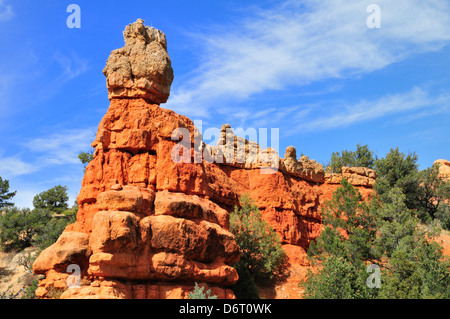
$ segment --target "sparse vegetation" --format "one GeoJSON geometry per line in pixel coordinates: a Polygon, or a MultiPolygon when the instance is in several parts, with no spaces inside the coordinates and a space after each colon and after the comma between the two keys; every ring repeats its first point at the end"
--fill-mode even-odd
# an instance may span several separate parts
{"type": "Polygon", "coordinates": [[[204,291],[205,287],[199,287],[198,283],[196,281],[194,289],[188,296],[189,299],[217,299],[217,296],[211,294],[211,290],[209,288],[205,293],[204,291]]]}
{"type": "Polygon", "coordinates": [[[251,199],[245,194],[240,200],[240,207],[236,207],[230,216],[230,231],[236,236],[236,240],[241,250],[241,258],[239,262],[234,265],[239,275],[239,280],[236,284],[233,289],[237,298],[254,299],[259,298],[256,286],[256,282],[263,282],[272,279],[284,261],[285,255],[277,234],[269,224],[263,220],[259,209],[251,199]]]}
{"type": "MultiPolygon", "coordinates": [[[[324,228],[319,237],[309,245],[308,255],[318,271],[309,272],[304,282],[300,283],[304,288],[304,298],[387,298],[392,299],[415,298],[450,298],[450,261],[442,254],[442,247],[434,240],[441,229],[450,230],[450,182],[439,178],[439,167],[435,165],[419,171],[418,156],[413,153],[407,155],[394,148],[383,158],[377,159],[369,148],[358,144],[356,151],[333,152],[328,171],[337,172],[344,166],[361,166],[373,168],[378,174],[373,197],[364,200],[358,189],[343,179],[340,186],[322,208],[324,228]],[[367,270],[368,265],[378,265],[380,269],[381,286],[369,287],[367,283],[370,274],[367,270]]],[[[9,192],[9,182],[0,178],[0,236],[1,248],[6,251],[20,251],[31,246],[38,247],[38,253],[55,242],[68,224],[75,221],[78,205],[69,208],[67,187],[58,185],[35,196],[32,209],[18,209],[11,201],[17,192],[9,192]]],[[[277,234],[263,218],[255,202],[246,195],[240,199],[240,203],[230,215],[230,230],[235,236],[241,252],[240,261],[233,266],[239,274],[239,280],[232,288],[237,298],[254,299],[260,298],[257,284],[273,281],[283,264],[285,257],[277,234]]],[[[191,299],[217,299],[210,290],[195,283],[195,288],[187,297],[191,299]]],[[[39,281],[30,279],[24,287],[22,298],[35,298],[34,292],[39,281]]],[[[18,264],[31,271],[33,257],[29,254],[21,257],[18,264]]],[[[78,157],[85,165],[92,159],[92,154],[86,153],[78,157]]],[[[58,298],[62,291],[54,290],[48,295],[58,298]]]]}
{"type": "MultiPolygon", "coordinates": [[[[34,207],[33,209],[26,208],[22,209],[18,208],[11,203],[3,208],[0,218],[0,237],[1,249],[8,252],[21,252],[28,247],[37,247],[38,251],[34,255],[28,254],[20,257],[19,264],[24,267],[27,271],[31,272],[31,267],[34,260],[42,250],[53,244],[58,238],[67,225],[75,221],[78,206],[74,205],[72,208],[68,208],[68,203],[67,187],[63,186],[56,186],[35,196],[33,201],[34,207]]],[[[24,294],[23,298],[34,298],[34,291],[37,287],[36,282],[31,281],[24,284],[24,294]]],[[[4,192],[8,192],[6,188],[4,192]]]]}
{"type": "Polygon", "coordinates": [[[396,148],[390,151],[385,158],[376,160],[374,166],[378,174],[378,179],[375,185],[375,193],[372,199],[363,201],[359,191],[343,179],[340,186],[323,208],[324,230],[315,242],[311,243],[308,253],[319,269],[316,273],[309,272],[306,280],[300,284],[305,288],[305,298],[387,298],[391,299],[424,298],[450,298],[450,262],[442,253],[442,247],[434,240],[442,227],[448,227],[449,219],[450,183],[439,178],[437,166],[418,171],[418,157],[414,154],[405,155],[396,148]],[[367,270],[367,266],[372,264],[379,265],[381,285],[377,287],[370,287],[366,282],[370,274],[367,270]]]}
{"type": "Polygon", "coordinates": [[[375,163],[374,152],[369,149],[367,145],[362,145],[358,144],[355,151],[344,150],[341,152],[333,152],[329,163],[326,167],[326,171],[332,173],[341,173],[343,166],[352,167],[364,167],[373,168],[375,163]]]}
{"type": "Polygon", "coordinates": [[[68,200],[69,198],[67,192],[68,188],[65,186],[58,185],[46,191],[42,192],[34,197],[33,202],[33,206],[37,209],[45,210],[49,211],[53,213],[59,214],[68,209],[68,200]]]}

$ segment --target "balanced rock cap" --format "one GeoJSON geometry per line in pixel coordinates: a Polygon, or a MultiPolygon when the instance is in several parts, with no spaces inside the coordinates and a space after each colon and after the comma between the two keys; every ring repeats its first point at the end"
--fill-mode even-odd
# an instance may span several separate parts
{"type": "Polygon", "coordinates": [[[108,96],[110,100],[116,98],[142,98],[152,103],[158,104],[166,102],[170,94],[170,89],[174,76],[170,58],[167,51],[167,43],[165,34],[159,30],[144,25],[144,20],[138,19],[137,21],[127,26],[123,33],[125,43],[125,47],[112,51],[103,72],[107,79],[108,96]]]}

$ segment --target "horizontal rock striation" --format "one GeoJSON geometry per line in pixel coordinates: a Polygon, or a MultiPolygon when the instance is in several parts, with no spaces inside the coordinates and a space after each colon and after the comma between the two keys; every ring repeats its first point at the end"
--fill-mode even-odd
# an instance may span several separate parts
{"type": "MultiPolygon", "coordinates": [[[[257,143],[236,136],[229,125],[223,125],[217,146],[210,146],[201,141],[201,134],[190,119],[159,106],[168,98],[173,77],[165,36],[161,31],[144,26],[142,19],[126,27],[124,33],[125,47],[112,52],[104,71],[110,102],[109,108],[99,125],[96,137],[92,144],[95,149],[93,160],[87,166],[78,198],[79,209],[76,222],[67,227],[56,243],[44,250],[34,262],[33,269],[35,273],[45,275],[36,291],[37,297],[87,298],[186,298],[197,282],[220,298],[234,298],[231,287],[239,278],[232,265],[239,260],[240,250],[233,235],[229,231],[229,213],[239,202],[239,198],[247,193],[261,209],[262,215],[275,229],[284,245],[291,251],[305,251],[322,229],[321,205],[330,197],[340,176],[326,176],[322,166],[304,156],[297,160],[296,149],[290,146],[282,159],[273,148],[261,149],[257,143]],[[71,273],[78,268],[79,274],[71,273]]],[[[342,176],[369,193],[374,175],[368,170],[351,168],[343,171],[342,176]]]]}
{"type": "Polygon", "coordinates": [[[372,169],[364,167],[347,167],[343,166],[342,169],[342,173],[333,173],[329,174],[329,173],[325,174],[325,182],[332,184],[339,184],[343,177],[350,183],[355,186],[359,186],[368,187],[372,188],[375,182],[377,177],[377,173],[372,169]]]}

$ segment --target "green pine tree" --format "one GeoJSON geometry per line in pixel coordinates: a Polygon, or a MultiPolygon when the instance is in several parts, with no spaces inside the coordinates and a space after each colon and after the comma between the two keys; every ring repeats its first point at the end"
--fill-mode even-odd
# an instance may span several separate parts
{"type": "Polygon", "coordinates": [[[373,168],[374,166],[375,160],[373,151],[370,150],[367,145],[362,145],[358,144],[355,151],[344,150],[341,152],[333,152],[331,158],[330,163],[327,165],[326,170],[331,173],[341,173],[343,166],[352,167],[364,167],[373,168]]]}
{"type": "Polygon", "coordinates": [[[0,176],[0,209],[4,207],[9,207],[14,205],[13,203],[9,202],[10,199],[16,195],[16,191],[12,192],[9,191],[10,186],[8,180],[3,180],[0,176]]]}
{"type": "Polygon", "coordinates": [[[245,194],[240,201],[240,207],[235,207],[235,211],[230,214],[230,231],[235,235],[237,244],[239,245],[241,253],[240,261],[233,266],[237,269],[240,278],[245,279],[246,285],[242,285],[242,279],[234,288],[235,294],[243,298],[255,298],[255,283],[271,280],[280,268],[285,260],[285,254],[283,250],[278,236],[271,226],[265,221],[264,221],[258,208],[252,200],[245,194]]]}

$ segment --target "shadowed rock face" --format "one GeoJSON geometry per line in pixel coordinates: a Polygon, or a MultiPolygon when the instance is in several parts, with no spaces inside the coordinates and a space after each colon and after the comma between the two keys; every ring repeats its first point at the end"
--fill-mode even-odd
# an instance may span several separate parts
{"type": "MultiPolygon", "coordinates": [[[[289,147],[283,160],[273,149],[261,150],[257,144],[235,136],[228,125],[224,125],[218,145],[187,148],[180,145],[178,139],[172,140],[172,133],[179,128],[193,141],[201,136],[190,119],[158,106],[167,100],[173,76],[165,36],[161,31],[144,26],[142,19],[126,27],[124,33],[125,47],[112,52],[104,72],[107,79],[110,107],[100,123],[96,137],[92,144],[95,149],[94,157],[87,167],[78,199],[79,209],[76,222],[68,226],[56,243],[42,252],[33,265],[33,272],[46,275],[35,292],[38,297],[51,297],[55,290],[65,291],[60,298],[186,298],[193,289],[196,282],[210,290],[220,298],[235,298],[230,288],[239,278],[232,265],[239,260],[240,252],[234,237],[229,231],[229,213],[239,202],[240,196],[247,193],[261,209],[262,215],[274,228],[288,251],[293,252],[304,251],[320,233],[322,225],[320,206],[339,185],[325,180],[322,166],[304,156],[297,160],[295,148],[289,147]],[[66,267],[74,264],[79,267],[82,279],[79,287],[70,286],[72,278],[66,267]],[[205,148],[217,159],[225,157],[226,161],[206,161],[203,157],[205,148]],[[173,161],[178,153],[183,153],[186,162],[173,161]],[[231,153],[223,148],[231,140],[231,153]],[[277,168],[267,173],[268,166],[277,168]]],[[[370,187],[359,187],[365,196],[371,192],[370,187]]]]}

